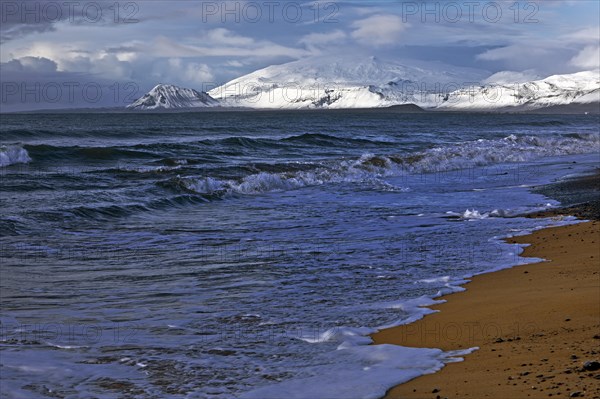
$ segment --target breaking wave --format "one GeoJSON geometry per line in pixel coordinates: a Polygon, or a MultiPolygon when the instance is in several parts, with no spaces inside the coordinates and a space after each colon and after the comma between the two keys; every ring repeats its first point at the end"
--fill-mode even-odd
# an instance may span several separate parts
{"type": "Polygon", "coordinates": [[[247,176],[241,179],[222,179],[211,177],[189,177],[185,178],[179,177],[170,180],[171,185],[190,192],[221,198],[236,194],[253,195],[271,192],[278,192],[298,189],[304,187],[336,183],[361,183],[368,184],[374,188],[384,191],[406,191],[405,188],[394,186],[382,180],[380,174],[367,169],[361,170],[361,160],[343,166],[337,170],[332,168],[319,168],[312,171],[302,171],[290,173],[273,173],[263,172],[247,176]]]}
{"type": "Polygon", "coordinates": [[[0,167],[4,167],[15,164],[25,164],[29,163],[32,159],[31,159],[27,150],[19,146],[0,146],[0,167]]]}
{"type": "Polygon", "coordinates": [[[513,135],[497,140],[482,139],[449,146],[439,147],[416,153],[409,157],[389,157],[392,162],[402,165],[410,172],[431,172],[452,170],[503,163],[527,162],[543,157],[590,153],[600,151],[600,134],[574,134],[570,135],[552,137],[532,136],[517,136],[513,135]]]}
{"type": "Polygon", "coordinates": [[[440,172],[505,163],[527,162],[543,157],[587,153],[600,151],[600,136],[593,134],[554,137],[520,136],[511,135],[500,140],[480,140],[448,146],[437,147],[420,152],[397,155],[384,155],[366,154],[355,160],[343,160],[321,165],[312,170],[293,170],[274,173],[264,172],[252,174],[239,178],[224,179],[211,176],[193,177],[179,177],[171,180],[170,184],[189,192],[221,197],[233,194],[243,194],[248,195],[291,190],[309,186],[315,186],[331,183],[367,183],[378,189],[389,191],[405,191],[406,188],[396,187],[384,181],[383,178],[408,174],[440,172]]]}

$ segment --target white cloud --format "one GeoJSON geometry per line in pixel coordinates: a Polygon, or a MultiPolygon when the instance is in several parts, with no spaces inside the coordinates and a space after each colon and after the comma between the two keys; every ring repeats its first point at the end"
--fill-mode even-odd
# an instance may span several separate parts
{"type": "Polygon", "coordinates": [[[550,53],[548,49],[538,46],[534,47],[526,45],[516,44],[518,45],[511,45],[494,49],[488,50],[483,53],[478,55],[477,59],[489,61],[509,60],[519,58],[523,59],[524,58],[530,59],[534,57],[546,56],[550,53]]]}
{"type": "Polygon", "coordinates": [[[230,60],[225,63],[225,65],[229,67],[240,68],[245,66],[246,65],[242,62],[237,60],[230,60]]]}
{"type": "Polygon", "coordinates": [[[356,21],[351,25],[355,29],[352,33],[352,36],[359,42],[363,44],[376,46],[392,44],[397,42],[401,32],[403,32],[407,26],[398,15],[374,15],[364,19],[356,21]]]}
{"type": "Polygon", "coordinates": [[[324,33],[313,33],[303,36],[299,41],[299,43],[304,44],[309,47],[315,47],[327,45],[343,41],[347,37],[346,33],[340,30],[335,30],[330,32],[324,33]]]}
{"type": "Polygon", "coordinates": [[[383,7],[375,7],[372,5],[368,5],[370,6],[363,6],[365,7],[358,6],[353,8],[352,11],[358,15],[365,16],[363,15],[379,14],[387,12],[387,10],[383,7]]]}
{"type": "Polygon", "coordinates": [[[214,80],[214,76],[209,66],[205,64],[191,62],[183,67],[183,76],[187,82],[188,81],[199,83],[211,82],[214,80]]]}
{"type": "Polygon", "coordinates": [[[598,43],[600,36],[600,28],[596,26],[597,27],[590,27],[578,30],[572,33],[565,35],[564,38],[567,42],[580,43],[598,43]]]}
{"type": "Polygon", "coordinates": [[[187,84],[189,85],[194,84],[200,86],[214,81],[214,76],[209,66],[202,63],[192,62],[188,62],[180,58],[173,58],[163,62],[159,62],[154,65],[152,75],[159,81],[164,83],[187,84]]]}
{"type": "Polygon", "coordinates": [[[207,32],[204,38],[209,41],[210,45],[239,46],[252,46],[256,43],[253,38],[241,36],[227,29],[223,28],[217,28],[207,32]]]}
{"type": "Polygon", "coordinates": [[[192,41],[201,43],[204,45],[183,44],[179,41],[175,41],[163,36],[158,36],[152,45],[146,48],[147,54],[151,54],[158,57],[178,57],[180,58],[189,57],[274,57],[283,56],[293,58],[300,58],[310,53],[305,50],[283,46],[269,41],[256,41],[252,40],[248,45],[216,45],[204,37],[192,41]]]}
{"type": "Polygon", "coordinates": [[[571,59],[570,63],[575,66],[581,68],[589,69],[600,68],[600,45],[591,45],[587,46],[571,59]]]}
{"type": "Polygon", "coordinates": [[[502,71],[494,74],[489,77],[483,81],[483,83],[490,84],[502,84],[507,85],[527,82],[540,79],[542,77],[533,70],[526,70],[521,72],[511,71],[502,71]]]}
{"type": "Polygon", "coordinates": [[[112,54],[107,54],[94,59],[91,63],[90,72],[106,78],[121,80],[124,79],[128,79],[132,76],[133,70],[131,63],[124,61],[120,61],[116,55],[112,54]]]}
{"type": "Polygon", "coordinates": [[[503,47],[488,50],[476,56],[476,59],[493,63],[500,70],[522,71],[529,70],[534,70],[542,76],[577,72],[581,70],[569,63],[569,60],[575,56],[579,47],[573,46],[565,46],[560,43],[536,41],[535,44],[523,43],[513,44],[503,47]]]}

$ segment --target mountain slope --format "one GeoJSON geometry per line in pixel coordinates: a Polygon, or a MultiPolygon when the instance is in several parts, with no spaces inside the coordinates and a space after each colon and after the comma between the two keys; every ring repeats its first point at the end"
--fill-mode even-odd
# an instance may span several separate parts
{"type": "Polygon", "coordinates": [[[219,106],[219,102],[206,93],[197,91],[193,89],[184,88],[172,85],[159,84],[146,94],[128,106],[127,109],[142,110],[172,109],[207,107],[219,106]]]}
{"type": "Polygon", "coordinates": [[[598,71],[588,71],[566,75],[556,75],[540,80],[516,84],[480,84],[489,74],[476,69],[455,67],[439,63],[429,63],[414,61],[402,62],[385,60],[373,57],[337,56],[320,56],[268,67],[233,80],[208,92],[226,106],[240,106],[256,108],[293,109],[318,108],[373,108],[412,103],[424,108],[446,110],[490,110],[511,108],[534,109],[558,105],[594,103],[600,101],[600,75],[598,71]]]}
{"type": "Polygon", "coordinates": [[[517,107],[521,109],[537,109],[560,105],[598,103],[600,99],[600,71],[586,71],[578,73],[563,75],[556,75],[540,80],[510,85],[504,84],[488,85],[457,90],[437,98],[431,98],[420,105],[432,108],[466,110],[464,109],[481,110],[487,110],[511,108],[517,107]]]}
{"type": "Polygon", "coordinates": [[[457,88],[478,82],[489,74],[475,69],[454,67],[442,64],[413,61],[403,63],[373,57],[337,56],[320,56],[268,67],[233,80],[208,92],[211,96],[221,101],[223,105],[262,108],[374,108],[415,102],[415,94],[439,92],[443,86],[457,88]]]}
{"type": "Polygon", "coordinates": [[[206,93],[170,85],[159,85],[147,94],[130,105],[129,109],[146,110],[209,107],[213,106],[283,109],[315,109],[376,108],[407,104],[415,104],[425,109],[489,111],[495,110],[520,112],[551,107],[584,104],[596,104],[600,102],[600,71],[586,71],[572,74],[551,76],[547,78],[523,83],[507,84],[479,84],[490,74],[479,70],[449,66],[444,64],[413,61],[401,63],[372,57],[336,56],[320,56],[268,67],[233,80],[206,93]]]}

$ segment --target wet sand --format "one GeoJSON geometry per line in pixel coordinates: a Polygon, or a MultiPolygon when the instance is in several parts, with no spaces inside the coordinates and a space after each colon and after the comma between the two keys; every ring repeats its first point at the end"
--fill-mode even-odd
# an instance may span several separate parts
{"type": "Polygon", "coordinates": [[[427,347],[451,350],[479,347],[480,349],[465,357],[465,362],[449,364],[438,373],[423,376],[391,389],[385,398],[495,398],[502,399],[570,397],[600,398],[600,364],[593,362],[600,362],[600,222],[595,221],[537,231],[531,235],[510,239],[509,242],[530,243],[521,256],[549,259],[541,263],[517,266],[513,268],[474,277],[466,286],[467,291],[444,296],[445,303],[431,307],[438,312],[412,324],[384,330],[372,335],[376,344],[388,343],[414,347],[427,347]]]}

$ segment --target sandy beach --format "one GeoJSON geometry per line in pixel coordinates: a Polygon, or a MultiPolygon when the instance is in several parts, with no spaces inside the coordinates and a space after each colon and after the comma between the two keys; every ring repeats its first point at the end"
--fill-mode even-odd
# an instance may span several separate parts
{"type": "Polygon", "coordinates": [[[373,336],[375,344],[389,343],[413,347],[427,347],[451,350],[479,347],[480,349],[467,356],[464,362],[449,364],[438,373],[423,376],[388,391],[386,398],[530,398],[573,397],[600,398],[600,330],[600,222],[595,221],[540,230],[530,235],[510,239],[509,242],[533,244],[526,248],[522,256],[544,258],[545,262],[518,266],[492,273],[475,276],[466,286],[467,290],[442,297],[448,302],[431,307],[439,312],[427,316],[418,322],[381,331],[373,336]]]}

